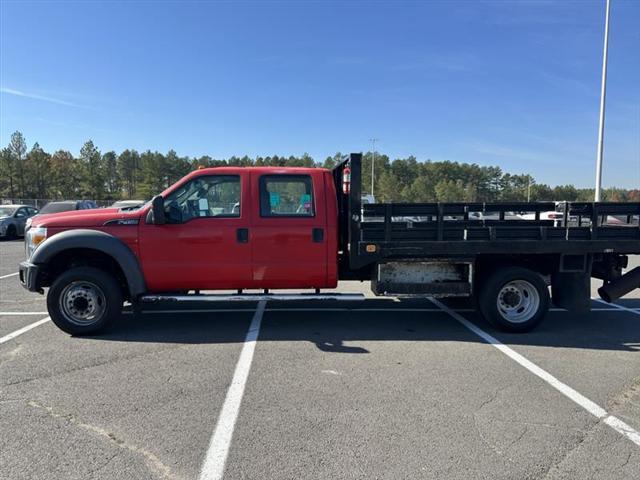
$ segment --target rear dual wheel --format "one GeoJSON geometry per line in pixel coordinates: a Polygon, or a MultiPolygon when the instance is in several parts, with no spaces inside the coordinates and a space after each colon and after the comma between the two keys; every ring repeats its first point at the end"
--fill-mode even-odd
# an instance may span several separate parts
{"type": "Polygon", "coordinates": [[[481,286],[478,298],[479,309],[483,317],[494,326],[501,330],[511,332],[524,332],[532,330],[543,320],[549,308],[550,298],[547,285],[542,276],[536,272],[522,267],[505,267],[496,271],[487,278],[481,286]]]}
{"type": "Polygon", "coordinates": [[[86,335],[96,333],[104,329],[107,325],[120,316],[123,303],[123,298],[120,286],[112,275],[98,269],[90,267],[75,267],[60,275],[52,284],[47,296],[47,306],[52,321],[62,330],[73,335],[86,335]]]}

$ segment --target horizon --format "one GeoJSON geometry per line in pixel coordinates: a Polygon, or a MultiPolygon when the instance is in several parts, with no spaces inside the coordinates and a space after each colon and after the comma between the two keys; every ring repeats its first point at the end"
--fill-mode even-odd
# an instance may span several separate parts
{"type": "MultiPolygon", "coordinates": [[[[238,3],[86,4],[15,2],[0,3],[0,147],[6,146],[15,130],[23,132],[30,148],[37,141],[46,151],[67,150],[77,156],[84,141],[91,139],[101,151],[175,151],[181,156],[223,158],[234,156],[300,156],[307,152],[317,163],[338,152],[370,152],[372,138],[378,139],[374,149],[392,159],[414,156],[420,161],[446,161],[499,167],[508,173],[533,175],[539,183],[594,188],[605,2],[553,2],[347,3],[242,2],[238,3]],[[28,20],[31,34],[21,34],[28,20]]],[[[640,3],[617,1],[612,3],[611,20],[603,187],[632,189],[640,186],[640,52],[640,3]]]]}

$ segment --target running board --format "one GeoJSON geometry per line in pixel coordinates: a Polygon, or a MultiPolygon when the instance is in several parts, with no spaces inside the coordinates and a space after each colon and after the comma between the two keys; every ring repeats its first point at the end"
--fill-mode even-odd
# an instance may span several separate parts
{"type": "Polygon", "coordinates": [[[338,293],[334,294],[203,294],[181,295],[165,295],[161,294],[155,295],[147,295],[140,297],[141,302],[145,303],[168,302],[218,302],[241,301],[305,301],[312,300],[357,301],[361,301],[365,299],[364,294],[341,294],[338,293]]]}

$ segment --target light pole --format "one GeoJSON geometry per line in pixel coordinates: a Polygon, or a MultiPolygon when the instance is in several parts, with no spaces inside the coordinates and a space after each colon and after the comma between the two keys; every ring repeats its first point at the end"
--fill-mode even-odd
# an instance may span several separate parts
{"type": "Polygon", "coordinates": [[[375,159],[375,143],[379,140],[376,138],[371,138],[370,140],[372,144],[372,155],[371,176],[371,196],[374,197],[374,187],[375,159]]]}
{"type": "Polygon", "coordinates": [[[599,125],[599,129],[597,151],[596,181],[595,192],[595,202],[601,201],[602,175],[603,149],[605,114],[606,85],[607,73],[608,47],[609,26],[610,8],[610,0],[606,0],[605,28],[604,37],[604,48],[602,70],[600,106],[599,125]]]}

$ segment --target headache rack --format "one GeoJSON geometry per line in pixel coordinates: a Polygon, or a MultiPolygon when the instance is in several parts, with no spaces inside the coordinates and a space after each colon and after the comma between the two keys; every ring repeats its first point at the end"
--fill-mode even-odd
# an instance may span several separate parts
{"type": "Polygon", "coordinates": [[[391,203],[361,204],[361,154],[351,154],[349,158],[337,165],[334,174],[338,195],[341,230],[341,250],[348,255],[348,263],[352,269],[359,269],[380,259],[399,258],[423,258],[448,255],[471,256],[480,254],[609,253],[631,254],[640,252],[640,203],[588,202],[528,202],[494,203],[465,202],[451,203],[391,203]],[[341,173],[346,166],[351,167],[351,190],[348,196],[343,194],[340,183],[341,173]],[[553,219],[542,218],[542,212],[557,212],[553,219]]]}

